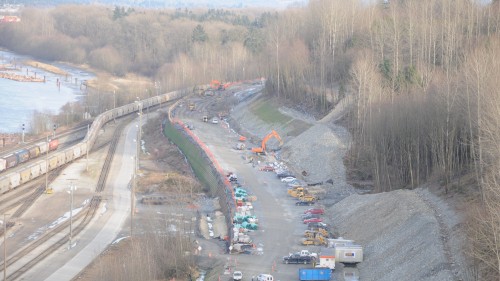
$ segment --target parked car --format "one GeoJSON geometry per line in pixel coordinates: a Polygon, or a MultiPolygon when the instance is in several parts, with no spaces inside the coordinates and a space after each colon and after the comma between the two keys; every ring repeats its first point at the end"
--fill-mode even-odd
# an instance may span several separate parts
{"type": "Polygon", "coordinates": [[[315,204],[315,201],[299,201],[295,203],[295,205],[300,206],[310,206],[315,204]]]}
{"type": "Polygon", "coordinates": [[[307,219],[303,220],[304,225],[305,224],[314,223],[322,222],[322,219],[320,218],[309,218],[311,219],[307,219]]]}
{"type": "Polygon", "coordinates": [[[274,168],[270,166],[265,166],[261,168],[261,171],[271,172],[274,171],[274,168]]]}
{"type": "Polygon", "coordinates": [[[321,228],[326,229],[324,230],[329,230],[329,229],[328,225],[322,222],[310,222],[312,223],[308,223],[308,229],[321,228]]]}
{"type": "Polygon", "coordinates": [[[233,274],[233,280],[236,281],[241,281],[243,277],[243,275],[241,271],[234,271],[233,274]]]}
{"type": "Polygon", "coordinates": [[[287,177],[281,178],[281,182],[288,183],[292,182],[298,179],[294,178],[296,177],[291,176],[287,177]]]}
{"type": "Polygon", "coordinates": [[[288,187],[292,188],[304,186],[304,184],[302,184],[302,183],[298,181],[293,181],[295,182],[287,183],[287,184],[288,187]]]}
{"type": "Polygon", "coordinates": [[[288,171],[285,171],[277,173],[277,177],[281,179],[282,178],[288,177],[292,177],[294,175],[290,172],[288,171]]]}
{"type": "Polygon", "coordinates": [[[288,256],[284,256],[283,259],[283,263],[288,264],[310,264],[314,262],[315,260],[316,259],[312,256],[308,256],[297,254],[291,254],[288,256]]]}
{"type": "Polygon", "coordinates": [[[306,210],[305,209],[304,214],[310,213],[311,214],[324,214],[324,209],[320,208],[311,208],[306,210]]]}
{"type": "Polygon", "coordinates": [[[272,275],[268,274],[259,274],[257,277],[257,281],[274,281],[274,279],[272,275]]]}
{"type": "Polygon", "coordinates": [[[306,213],[307,214],[302,214],[302,220],[310,219],[315,218],[319,218],[321,217],[320,214],[316,214],[306,213]]]}

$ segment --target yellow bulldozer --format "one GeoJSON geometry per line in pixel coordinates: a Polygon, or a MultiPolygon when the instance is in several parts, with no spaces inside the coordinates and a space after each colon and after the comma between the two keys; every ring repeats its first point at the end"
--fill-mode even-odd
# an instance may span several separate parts
{"type": "Polygon", "coordinates": [[[318,199],[314,196],[309,194],[302,194],[304,195],[299,195],[298,198],[300,201],[309,202],[314,202],[318,199]]]}
{"type": "Polygon", "coordinates": [[[322,245],[327,246],[328,244],[327,240],[322,236],[320,235],[315,236],[317,237],[311,238],[303,238],[302,241],[302,245],[308,246],[309,245],[313,245],[317,246],[322,245]]]}
{"type": "Polygon", "coordinates": [[[317,228],[319,229],[311,230],[306,230],[304,234],[304,237],[307,238],[316,238],[319,236],[320,236],[324,238],[328,238],[329,236],[329,232],[322,228],[317,228]]]}
{"type": "Polygon", "coordinates": [[[308,193],[307,192],[303,187],[295,187],[287,190],[287,193],[291,196],[296,198],[302,196],[303,196],[308,193]]]}

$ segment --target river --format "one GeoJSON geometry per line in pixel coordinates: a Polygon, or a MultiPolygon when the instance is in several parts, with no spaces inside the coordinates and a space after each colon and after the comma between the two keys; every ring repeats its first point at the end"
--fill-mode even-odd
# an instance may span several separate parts
{"type": "Polygon", "coordinates": [[[25,76],[28,70],[28,75],[33,76],[36,72],[36,77],[45,78],[46,82],[20,82],[8,79],[0,78],[0,133],[22,133],[22,124],[25,124],[26,133],[30,131],[33,118],[33,112],[36,111],[49,114],[57,114],[63,105],[69,102],[75,102],[81,99],[85,93],[85,87],[81,87],[81,81],[88,80],[94,78],[93,74],[79,69],[58,63],[49,63],[67,72],[68,76],[57,75],[34,67],[22,65],[23,61],[31,59],[30,57],[22,56],[6,51],[0,51],[0,66],[5,65],[14,64],[23,69],[19,70],[15,70],[1,71],[25,76]],[[60,87],[58,87],[58,79],[60,82],[60,87]]]}

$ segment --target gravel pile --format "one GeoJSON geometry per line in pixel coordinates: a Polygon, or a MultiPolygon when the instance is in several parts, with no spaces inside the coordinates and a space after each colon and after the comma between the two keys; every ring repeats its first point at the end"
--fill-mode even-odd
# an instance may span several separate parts
{"type": "Polygon", "coordinates": [[[367,195],[352,195],[331,207],[328,211],[328,218],[335,231],[344,238],[351,239],[364,246],[364,261],[357,266],[362,280],[454,280],[447,263],[440,237],[439,226],[433,212],[415,191],[403,190],[399,190],[391,192],[367,195]]]}

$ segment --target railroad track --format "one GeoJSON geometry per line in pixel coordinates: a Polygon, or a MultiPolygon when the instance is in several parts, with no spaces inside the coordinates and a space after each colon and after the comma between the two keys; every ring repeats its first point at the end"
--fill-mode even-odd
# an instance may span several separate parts
{"type": "MultiPolygon", "coordinates": [[[[44,246],[48,247],[32,257],[21,266],[11,271],[7,270],[7,280],[16,280],[34,266],[61,247],[69,242],[69,234],[65,234],[62,238],[51,241],[59,234],[69,227],[70,221],[66,221],[53,229],[32,243],[17,252],[13,255],[8,257],[7,262],[7,268],[27,257],[44,246]]],[[[96,188],[97,194],[104,190],[107,178],[111,165],[112,160],[115,154],[120,135],[127,122],[121,122],[116,128],[111,141],[104,143],[94,149],[98,149],[109,144],[109,148],[103,166],[96,188]]],[[[73,218],[73,222],[78,222],[77,226],[72,230],[73,237],[77,236],[91,222],[97,211],[102,200],[101,195],[94,195],[88,205],[76,215],[73,218]]],[[[31,195],[34,199],[28,199],[25,203],[27,209],[40,194],[40,187],[31,195]]],[[[3,263],[1,263],[0,268],[3,268],[3,263]]],[[[25,211],[19,211],[20,215],[25,211]]]]}

